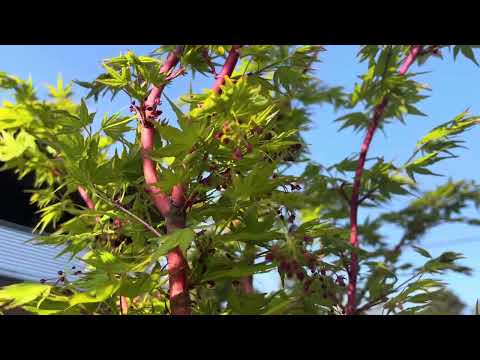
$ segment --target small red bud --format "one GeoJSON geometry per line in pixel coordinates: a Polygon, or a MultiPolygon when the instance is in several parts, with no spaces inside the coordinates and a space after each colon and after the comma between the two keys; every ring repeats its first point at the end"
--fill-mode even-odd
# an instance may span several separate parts
{"type": "Polygon", "coordinates": [[[120,228],[122,225],[121,221],[119,220],[121,219],[116,218],[114,221],[114,225],[116,228],[120,228]]]}
{"type": "Polygon", "coordinates": [[[242,160],[243,157],[242,154],[241,150],[239,148],[235,149],[235,150],[233,154],[233,158],[238,161],[238,160],[242,160]]]}
{"type": "Polygon", "coordinates": [[[295,271],[298,269],[299,269],[299,265],[297,261],[295,260],[294,259],[291,263],[291,268],[294,272],[295,271]]]}
{"type": "Polygon", "coordinates": [[[217,132],[214,136],[215,139],[220,140],[221,140],[222,135],[223,137],[223,132],[219,131],[220,132],[217,132]]]}
{"type": "Polygon", "coordinates": [[[339,276],[336,278],[336,282],[339,286],[344,287],[345,285],[344,278],[343,276],[339,276]]]}
{"type": "Polygon", "coordinates": [[[247,146],[247,153],[252,153],[253,151],[253,145],[250,143],[248,143],[247,146]]]}
{"type": "Polygon", "coordinates": [[[298,280],[303,281],[305,278],[305,274],[302,270],[298,270],[300,271],[297,271],[296,276],[298,280]]]}
{"type": "Polygon", "coordinates": [[[304,291],[307,292],[308,292],[312,283],[312,279],[307,279],[304,283],[304,291]]]}
{"type": "Polygon", "coordinates": [[[313,238],[309,236],[304,236],[303,238],[304,242],[309,243],[311,243],[313,240],[313,238]]]}

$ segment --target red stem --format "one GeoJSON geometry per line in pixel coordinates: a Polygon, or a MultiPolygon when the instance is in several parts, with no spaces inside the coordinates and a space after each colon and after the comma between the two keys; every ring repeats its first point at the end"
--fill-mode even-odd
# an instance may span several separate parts
{"type": "Polygon", "coordinates": [[[233,45],[222,68],[221,72],[217,75],[216,80],[214,84],[212,89],[215,93],[220,94],[221,92],[221,86],[224,84],[226,76],[230,77],[231,76],[236,65],[240,55],[239,51],[240,45],[233,45]]]}
{"type": "MultiPolygon", "coordinates": [[[[145,117],[142,122],[141,140],[144,176],[151,199],[161,214],[165,217],[167,225],[167,233],[171,233],[177,229],[185,227],[185,215],[183,210],[186,200],[184,187],[179,185],[174,186],[170,197],[154,185],[159,181],[154,162],[148,157],[154,147],[154,139],[155,131],[153,126],[149,121],[155,117],[156,109],[165,86],[160,87],[154,87],[144,103],[145,117]]],[[[191,312],[186,273],[188,265],[182,253],[181,249],[177,247],[167,255],[167,267],[169,274],[169,292],[172,315],[189,315],[191,312]]],[[[221,91],[220,87],[224,84],[225,76],[230,76],[239,58],[238,45],[232,47],[225,64],[214,85],[213,89],[218,95],[221,91]]],[[[169,54],[167,60],[160,70],[162,73],[166,73],[175,67],[179,60],[179,56],[182,49],[178,46],[175,51],[169,54]]]]}
{"type": "MultiPolygon", "coordinates": [[[[216,80],[213,86],[212,90],[217,94],[221,94],[221,87],[225,82],[225,78],[226,76],[230,77],[231,76],[238,61],[240,55],[239,50],[242,45],[233,45],[229,53],[220,73],[216,76],[216,80]]],[[[253,276],[248,276],[243,278],[241,282],[244,293],[249,294],[253,293],[254,290],[253,285],[253,276]]]]}
{"type": "MultiPolygon", "coordinates": [[[[350,244],[358,249],[358,215],[359,199],[361,184],[361,180],[365,164],[367,154],[372,140],[388,103],[388,97],[386,96],[379,105],[375,106],[374,113],[362,144],[355,175],[350,203],[350,244]]],[[[349,269],[348,300],[346,311],[346,315],[351,315],[356,313],[356,297],[357,281],[359,266],[358,253],[352,253],[349,269]]],[[[399,70],[400,75],[404,75],[413,63],[421,50],[423,46],[417,45],[412,48],[399,70]]]]}
{"type": "MultiPolygon", "coordinates": [[[[90,197],[86,191],[82,186],[77,186],[77,190],[85,203],[89,209],[94,209],[95,207],[93,200],[90,197]]],[[[120,296],[120,310],[121,314],[125,314],[125,316],[128,312],[128,303],[126,298],[122,296],[120,296]]],[[[101,219],[97,216],[95,221],[99,222],[100,220],[101,219]]]]}
{"type": "MultiPolygon", "coordinates": [[[[165,85],[158,87],[153,87],[144,104],[145,113],[145,117],[142,122],[141,135],[141,143],[143,163],[143,169],[145,181],[148,187],[147,190],[155,206],[161,214],[166,219],[167,227],[167,233],[171,233],[177,229],[185,227],[185,219],[184,214],[178,218],[178,212],[173,210],[183,207],[185,199],[183,186],[179,185],[173,187],[171,198],[157,187],[153,185],[158,182],[158,177],[155,164],[149,156],[154,147],[155,131],[153,124],[149,121],[155,118],[156,108],[160,102],[160,98],[165,85]]],[[[186,271],[188,267],[187,262],[182,253],[181,249],[177,247],[168,253],[167,258],[167,268],[169,275],[169,293],[172,315],[188,315],[191,313],[186,271]]],[[[161,68],[159,72],[167,73],[177,65],[182,48],[177,46],[177,49],[169,54],[166,61],[161,68]]]]}
{"type": "Polygon", "coordinates": [[[95,206],[93,201],[89,196],[85,189],[83,187],[79,186],[78,185],[77,189],[80,195],[85,203],[89,209],[94,209],[95,206]]]}
{"type": "MultiPolygon", "coordinates": [[[[159,87],[154,86],[150,92],[144,104],[146,110],[145,112],[147,120],[152,118],[152,116],[155,112],[157,106],[160,102],[160,98],[163,91],[166,85],[163,85],[159,87]]],[[[177,46],[177,48],[168,55],[167,59],[160,69],[160,73],[167,73],[175,67],[179,61],[179,57],[183,50],[183,46],[177,46]]]]}
{"type": "Polygon", "coordinates": [[[242,279],[241,283],[242,285],[243,290],[245,294],[251,294],[254,292],[253,283],[253,274],[242,279]]]}

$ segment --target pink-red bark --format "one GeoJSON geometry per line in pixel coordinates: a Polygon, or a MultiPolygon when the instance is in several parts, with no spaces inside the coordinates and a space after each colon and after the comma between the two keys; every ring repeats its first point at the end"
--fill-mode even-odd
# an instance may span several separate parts
{"type": "MultiPolygon", "coordinates": [[[[150,159],[150,155],[154,148],[155,131],[151,121],[156,117],[157,109],[164,86],[152,88],[143,106],[144,111],[143,115],[141,133],[141,143],[144,175],[147,188],[153,203],[166,220],[167,233],[171,233],[177,229],[185,227],[185,215],[184,211],[186,199],[184,187],[180,184],[173,187],[171,196],[165,193],[155,185],[158,181],[158,177],[154,162],[150,159]]],[[[169,292],[171,307],[171,314],[176,315],[187,315],[191,313],[190,302],[188,291],[187,276],[188,265],[180,248],[177,247],[167,255],[167,267],[169,274],[169,292]]],[[[225,76],[231,76],[239,57],[239,46],[237,45],[232,48],[222,69],[213,87],[213,91],[219,94],[225,81],[225,76]]],[[[169,55],[165,63],[159,70],[163,73],[168,73],[177,65],[182,48],[179,47],[169,55]]]]}
{"type": "Polygon", "coordinates": [[[242,279],[241,283],[244,293],[248,294],[252,294],[254,292],[253,281],[253,274],[242,279]]]}
{"type": "MultiPolygon", "coordinates": [[[[142,115],[141,142],[144,177],[150,197],[155,206],[165,219],[166,223],[167,233],[171,233],[177,229],[185,227],[185,217],[182,211],[185,201],[184,188],[180,185],[175,185],[170,196],[154,185],[158,182],[158,177],[155,164],[150,157],[150,155],[154,148],[155,130],[152,122],[156,117],[156,108],[160,102],[160,98],[165,85],[159,87],[153,87],[143,106],[144,112],[142,115]]],[[[177,247],[168,253],[167,258],[167,268],[169,275],[169,292],[171,312],[174,315],[187,315],[191,314],[187,280],[187,274],[188,264],[180,248],[177,247]]],[[[177,65],[182,48],[177,46],[177,49],[169,54],[166,61],[159,70],[163,73],[168,73],[177,65]]]]}
{"type": "MultiPolygon", "coordinates": [[[[225,77],[230,77],[232,74],[237,64],[240,54],[239,50],[241,47],[241,45],[233,45],[229,53],[220,73],[216,76],[216,80],[212,88],[213,91],[217,94],[221,94],[221,88],[225,82],[225,77]]],[[[244,293],[249,294],[253,293],[254,290],[253,285],[253,276],[249,276],[242,279],[241,283],[244,293]]]]}
{"type": "MultiPolygon", "coordinates": [[[[379,105],[374,109],[374,113],[362,144],[356,169],[350,202],[350,244],[358,249],[358,216],[359,198],[361,187],[361,180],[365,164],[366,158],[371,142],[383,115],[388,104],[388,97],[385,97],[379,105]]],[[[357,253],[353,253],[351,259],[348,271],[349,275],[348,294],[348,299],[346,310],[346,315],[351,315],[356,313],[356,294],[359,265],[358,257],[357,253]]],[[[422,48],[419,44],[412,47],[411,51],[399,69],[401,75],[405,74],[418,56],[422,48]]]]}
{"type": "MultiPolygon", "coordinates": [[[[90,197],[86,191],[82,186],[78,186],[77,189],[78,192],[89,209],[94,209],[95,207],[93,200],[90,197]]],[[[122,296],[120,296],[120,310],[121,314],[125,315],[128,314],[128,302],[126,298],[122,296]]],[[[100,219],[97,215],[96,219],[97,223],[100,219]]]]}
{"type": "Polygon", "coordinates": [[[77,190],[78,192],[85,203],[89,209],[94,209],[95,207],[93,200],[91,199],[86,191],[83,187],[79,186],[78,185],[77,190]]]}
{"type": "Polygon", "coordinates": [[[238,61],[240,54],[239,50],[242,45],[233,45],[222,68],[221,72],[217,75],[216,80],[214,84],[212,89],[215,93],[220,94],[221,92],[221,86],[223,86],[225,82],[225,78],[226,76],[230,77],[231,76],[236,65],[238,61]]]}

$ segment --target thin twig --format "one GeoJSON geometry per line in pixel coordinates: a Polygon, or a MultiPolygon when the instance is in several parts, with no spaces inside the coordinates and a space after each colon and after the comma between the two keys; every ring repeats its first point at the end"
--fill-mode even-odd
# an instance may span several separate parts
{"type": "Polygon", "coordinates": [[[156,236],[160,237],[163,235],[158,231],[150,224],[146,222],[142,219],[128,210],[120,204],[116,202],[110,200],[106,197],[102,195],[100,195],[100,192],[96,189],[95,188],[95,192],[98,197],[104,201],[115,207],[121,211],[125,213],[136,220],[143,225],[151,232],[155,234],[156,236]]]}
{"type": "Polygon", "coordinates": [[[208,52],[208,49],[205,48],[202,52],[202,55],[210,69],[210,72],[215,76],[217,76],[217,73],[214,64],[213,64],[210,56],[208,52]]]}
{"type": "Polygon", "coordinates": [[[351,201],[348,197],[344,189],[344,187],[347,185],[345,184],[347,183],[343,182],[338,189],[337,189],[340,194],[342,197],[346,202],[349,207],[351,202],[351,201]]]}
{"type": "Polygon", "coordinates": [[[378,190],[378,187],[376,187],[374,188],[369,191],[362,197],[358,200],[358,201],[359,206],[364,201],[372,195],[378,190]]]}
{"type": "Polygon", "coordinates": [[[420,277],[424,274],[415,274],[409,278],[401,284],[395,288],[387,292],[380,295],[375,299],[369,302],[356,310],[356,314],[367,310],[381,303],[387,301],[383,299],[389,295],[396,292],[397,291],[403,286],[408,283],[412,280],[420,276],[420,277]]]}

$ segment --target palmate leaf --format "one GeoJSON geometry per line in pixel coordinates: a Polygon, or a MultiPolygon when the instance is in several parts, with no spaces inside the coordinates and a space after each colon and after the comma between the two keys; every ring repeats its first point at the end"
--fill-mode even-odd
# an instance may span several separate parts
{"type": "Polygon", "coordinates": [[[253,294],[241,294],[233,292],[229,292],[227,296],[228,305],[231,310],[233,314],[248,315],[253,315],[259,314],[268,302],[268,298],[266,298],[265,294],[251,293],[253,294]]]}
{"type": "Polygon", "coordinates": [[[0,108],[0,130],[15,128],[25,125],[31,122],[34,118],[30,111],[28,111],[25,107],[20,105],[14,106],[8,103],[4,103],[4,107],[0,108]]]}
{"type": "Polygon", "coordinates": [[[436,127],[426,135],[416,144],[419,149],[428,149],[428,145],[434,144],[440,142],[447,140],[471,128],[480,122],[480,118],[476,117],[467,117],[469,111],[464,111],[458,115],[452,120],[444,123],[436,127]]]}
{"type": "Polygon", "coordinates": [[[23,153],[29,149],[36,149],[35,138],[31,135],[22,129],[15,137],[12,132],[2,131],[0,134],[0,161],[8,161],[19,157],[23,155],[23,153]]]}
{"type": "Polygon", "coordinates": [[[206,282],[209,281],[217,281],[223,279],[236,279],[245,277],[254,274],[267,272],[276,267],[276,264],[256,264],[254,265],[243,263],[239,264],[236,264],[231,268],[223,270],[216,270],[211,272],[207,272],[202,278],[202,281],[206,282]]]}
{"type": "Polygon", "coordinates": [[[421,255],[425,257],[432,258],[432,257],[428,251],[424,249],[417,246],[412,246],[415,251],[421,255]]]}
{"type": "Polygon", "coordinates": [[[121,282],[118,280],[112,278],[107,282],[95,287],[95,289],[87,292],[76,292],[69,300],[69,308],[73,307],[80,304],[89,303],[96,303],[103,302],[114,294],[120,288],[121,282]]]}
{"type": "Polygon", "coordinates": [[[109,117],[106,113],[102,120],[101,127],[102,131],[108,136],[116,140],[118,140],[124,134],[132,130],[128,125],[131,121],[135,119],[135,116],[123,116],[122,117],[120,113],[116,113],[109,117]]]}
{"type": "Polygon", "coordinates": [[[471,268],[457,264],[457,260],[463,259],[464,257],[462,254],[454,252],[448,251],[443,253],[439,256],[428,261],[421,269],[421,271],[434,274],[442,273],[448,270],[455,272],[469,274],[471,273],[471,268]]]}
{"type": "Polygon", "coordinates": [[[224,243],[234,241],[238,241],[246,243],[259,243],[266,242],[277,239],[282,238],[284,235],[278,232],[274,231],[255,232],[251,232],[247,230],[243,231],[240,231],[224,235],[221,235],[215,238],[216,241],[224,243]]]}
{"type": "Polygon", "coordinates": [[[89,264],[94,270],[109,273],[121,273],[129,271],[130,265],[124,262],[121,258],[107,251],[92,251],[89,256],[82,259],[85,263],[89,264]]]}
{"type": "Polygon", "coordinates": [[[190,228],[184,229],[179,229],[170,234],[165,235],[158,239],[159,245],[155,252],[155,257],[157,258],[167,254],[171,250],[178,246],[185,253],[192,242],[195,236],[195,232],[190,228]]]}
{"type": "Polygon", "coordinates": [[[0,308],[11,309],[27,304],[31,303],[36,300],[40,298],[44,299],[50,294],[51,286],[46,284],[30,283],[21,283],[19,284],[15,284],[0,288],[0,308]]]}
{"type": "Polygon", "coordinates": [[[476,59],[473,49],[475,48],[479,48],[480,46],[478,45],[455,45],[453,48],[454,59],[456,59],[459,53],[461,52],[463,56],[464,56],[470,60],[478,66],[479,66],[479,64],[476,59]]]}

